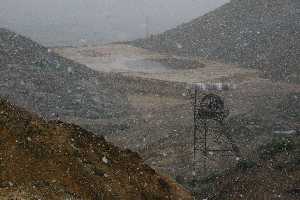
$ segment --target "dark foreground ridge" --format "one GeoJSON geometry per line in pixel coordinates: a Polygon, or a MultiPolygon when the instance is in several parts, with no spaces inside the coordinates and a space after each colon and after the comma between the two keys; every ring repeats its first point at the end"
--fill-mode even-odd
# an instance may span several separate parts
{"type": "Polygon", "coordinates": [[[0,199],[87,199],[99,200],[102,199],[146,199],[150,200],[159,199],[191,199],[189,193],[168,178],[160,176],[152,169],[143,163],[138,154],[127,150],[122,150],[105,141],[103,137],[97,136],[77,126],[57,121],[47,122],[27,112],[12,105],[5,101],[0,100],[0,158],[1,162],[0,199]]]}
{"type": "Polygon", "coordinates": [[[200,56],[215,60],[215,59],[231,63],[237,63],[241,65],[261,69],[265,76],[269,76],[275,79],[284,79],[290,81],[299,81],[300,73],[300,57],[298,53],[300,46],[300,2],[297,0],[232,0],[231,2],[211,12],[188,23],[179,26],[164,33],[150,37],[150,38],[133,41],[131,44],[156,51],[179,54],[179,55],[200,56]]]}

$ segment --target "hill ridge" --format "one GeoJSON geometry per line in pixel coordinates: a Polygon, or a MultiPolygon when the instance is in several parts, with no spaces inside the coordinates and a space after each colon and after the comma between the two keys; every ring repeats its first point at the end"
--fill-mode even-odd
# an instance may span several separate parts
{"type": "Polygon", "coordinates": [[[151,36],[151,37],[130,42],[130,44],[152,50],[174,54],[205,57],[215,60],[220,60],[229,63],[237,63],[243,66],[256,68],[260,69],[265,75],[274,79],[284,79],[288,81],[299,81],[300,72],[299,69],[299,56],[297,52],[300,46],[300,5],[299,1],[293,0],[234,0],[229,3],[205,15],[160,34],[151,36]]]}
{"type": "MultiPolygon", "coordinates": [[[[0,29],[0,96],[7,98],[12,102],[18,105],[26,108],[48,119],[63,119],[69,121],[80,121],[79,118],[91,120],[115,118],[125,123],[124,116],[126,116],[127,98],[123,93],[114,86],[114,77],[108,74],[101,74],[85,66],[64,58],[28,38],[17,34],[6,29],[0,29]]],[[[98,131],[99,127],[78,123],[91,130],[98,131]]]]}

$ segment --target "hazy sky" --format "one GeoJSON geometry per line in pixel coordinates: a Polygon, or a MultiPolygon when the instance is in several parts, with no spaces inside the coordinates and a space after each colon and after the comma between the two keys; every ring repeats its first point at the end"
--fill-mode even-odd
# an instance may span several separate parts
{"type": "Polygon", "coordinates": [[[91,42],[105,42],[129,39],[145,36],[146,30],[145,25],[148,17],[148,26],[149,32],[154,33],[160,32],[202,15],[207,12],[229,1],[230,0],[0,0],[0,26],[9,28],[13,30],[28,36],[46,45],[64,45],[77,44],[81,40],[87,40],[91,42]]]}

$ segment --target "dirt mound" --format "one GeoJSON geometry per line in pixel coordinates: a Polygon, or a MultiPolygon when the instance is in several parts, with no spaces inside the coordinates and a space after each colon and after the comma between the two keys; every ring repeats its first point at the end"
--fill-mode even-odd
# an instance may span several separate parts
{"type": "Polygon", "coordinates": [[[119,119],[126,115],[127,105],[127,97],[114,87],[114,79],[108,75],[98,73],[84,66],[67,59],[61,57],[44,47],[29,39],[4,29],[0,29],[0,96],[5,97],[16,104],[31,110],[39,114],[48,119],[61,119],[68,120],[74,118],[80,118],[96,120],[101,119],[110,119],[115,118],[119,119]]]}
{"type": "Polygon", "coordinates": [[[1,139],[0,148],[1,169],[0,192],[0,197],[30,199],[34,198],[39,199],[149,199],[191,199],[189,193],[177,185],[168,178],[160,176],[152,169],[143,163],[138,154],[127,150],[123,151],[109,143],[102,137],[97,136],[77,126],[57,121],[47,122],[33,115],[10,104],[5,101],[0,101],[0,135],[1,139]]]}
{"type": "Polygon", "coordinates": [[[297,56],[297,51],[300,47],[299,10],[300,6],[299,1],[295,0],[232,0],[231,2],[211,12],[188,23],[179,26],[162,34],[155,35],[147,39],[132,41],[131,44],[153,50],[158,51],[183,55],[207,57],[214,60],[216,59],[231,63],[238,63],[244,66],[248,66],[262,69],[265,75],[270,76],[275,79],[285,79],[291,81],[299,81],[300,72],[299,69],[299,56],[297,56]]]}

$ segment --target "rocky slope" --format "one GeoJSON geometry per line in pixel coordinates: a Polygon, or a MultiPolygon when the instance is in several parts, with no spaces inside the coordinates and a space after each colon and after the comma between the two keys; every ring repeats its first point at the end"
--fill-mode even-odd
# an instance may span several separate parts
{"type": "Polygon", "coordinates": [[[122,150],[105,141],[103,137],[97,136],[77,126],[59,121],[55,121],[47,122],[19,108],[12,105],[5,101],[1,100],[0,103],[0,166],[1,170],[0,187],[0,199],[98,199],[152,199],[182,199],[186,200],[191,199],[190,194],[167,177],[160,176],[152,169],[143,163],[142,159],[137,154],[127,150],[122,150]]]}
{"type": "Polygon", "coordinates": [[[64,119],[68,120],[81,118],[94,120],[103,119],[110,119],[114,118],[119,119],[126,115],[127,103],[127,97],[114,87],[114,79],[108,74],[100,74],[84,66],[67,59],[61,57],[42,46],[29,39],[5,29],[0,29],[0,96],[4,97],[17,104],[33,111],[48,119],[64,119]]]}
{"type": "Polygon", "coordinates": [[[244,160],[240,161],[236,167],[221,173],[215,173],[199,181],[190,182],[191,187],[195,187],[198,192],[196,195],[201,199],[206,198],[214,200],[249,199],[265,200],[266,199],[275,199],[294,200],[300,198],[300,190],[299,186],[300,174],[300,156],[299,152],[300,148],[300,136],[285,138],[279,137],[264,145],[257,151],[253,153],[259,157],[258,161],[244,160]]]}
{"type": "Polygon", "coordinates": [[[298,51],[300,47],[300,2],[296,0],[232,0],[231,2],[211,12],[188,23],[179,26],[164,33],[150,37],[150,38],[133,41],[131,44],[153,50],[158,51],[183,55],[207,57],[214,60],[216,59],[231,63],[237,63],[244,66],[248,66],[261,69],[264,74],[275,79],[285,79],[289,81],[299,81],[300,72],[299,69],[300,57],[298,51]]]}

